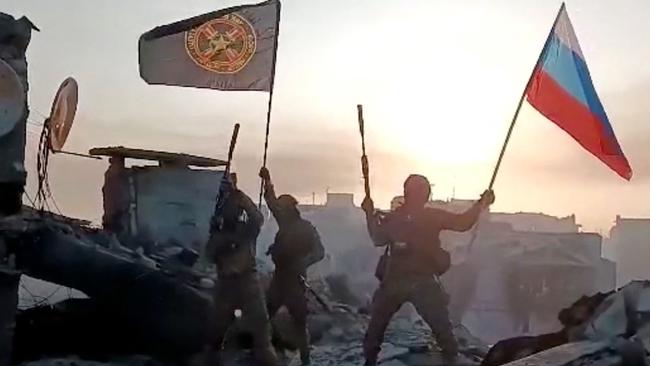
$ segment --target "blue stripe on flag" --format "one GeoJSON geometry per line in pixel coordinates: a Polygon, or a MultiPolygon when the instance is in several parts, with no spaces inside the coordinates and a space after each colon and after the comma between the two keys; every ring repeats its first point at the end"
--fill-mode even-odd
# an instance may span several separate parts
{"type": "Polygon", "coordinates": [[[545,51],[541,62],[542,68],[564,89],[577,100],[588,108],[593,114],[597,116],[608,132],[614,134],[606,114],[593,85],[588,68],[585,61],[581,57],[575,53],[558,38],[557,35],[553,34],[545,51]]]}

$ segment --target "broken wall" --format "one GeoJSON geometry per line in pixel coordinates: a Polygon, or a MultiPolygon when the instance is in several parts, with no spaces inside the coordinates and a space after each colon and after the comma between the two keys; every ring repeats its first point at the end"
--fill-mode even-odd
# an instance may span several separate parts
{"type": "Polygon", "coordinates": [[[135,194],[135,219],[137,234],[144,232],[160,245],[175,243],[198,250],[207,242],[209,235],[209,224],[214,208],[222,175],[221,171],[193,169],[182,167],[165,166],[163,167],[136,167],[129,169],[132,175],[135,194]]]}

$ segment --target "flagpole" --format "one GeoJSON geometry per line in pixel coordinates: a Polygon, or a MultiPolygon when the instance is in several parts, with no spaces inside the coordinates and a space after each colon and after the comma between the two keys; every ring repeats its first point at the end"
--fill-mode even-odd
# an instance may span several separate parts
{"type": "MultiPolygon", "coordinates": [[[[487,190],[492,190],[503,158],[521,108],[529,87],[532,81],[541,59],[547,47],[553,32],[561,14],[565,8],[565,3],[563,2],[558,12],[541,51],[537,59],[534,67],[529,77],[518,103],[503,144],[495,167],[487,190]]],[[[472,251],[473,245],[478,235],[478,222],[472,230],[472,236],[468,244],[468,253],[472,251]]]]}
{"type": "Polygon", "coordinates": [[[519,100],[518,104],[512,119],[504,142],[501,149],[497,162],[492,175],[488,189],[492,190],[494,184],[503,158],[512,133],[519,113],[528,90],[535,74],[535,72],[551,38],[553,32],[561,14],[565,8],[565,3],[563,2],[558,12],[545,42],[544,46],[537,59],[537,60],[519,100]]]}
{"type": "MultiPolygon", "coordinates": [[[[263,157],[263,167],[266,167],[267,163],[268,148],[270,131],[270,126],[273,101],[274,84],[275,80],[276,66],[278,43],[280,26],[281,6],[280,2],[277,0],[276,35],[274,43],[273,60],[271,74],[270,86],[268,103],[266,121],[265,139],[263,157]]],[[[261,178],[260,185],[259,202],[258,207],[261,208],[264,188],[264,179],[261,178]]]]}

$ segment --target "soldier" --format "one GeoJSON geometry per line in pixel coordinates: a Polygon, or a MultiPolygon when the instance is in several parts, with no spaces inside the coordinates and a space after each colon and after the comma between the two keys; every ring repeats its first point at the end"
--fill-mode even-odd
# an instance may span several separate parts
{"type": "Polygon", "coordinates": [[[256,240],[263,222],[263,216],[249,197],[236,187],[236,176],[233,174],[227,184],[231,186],[227,191],[228,195],[223,204],[221,212],[216,212],[211,223],[211,235],[206,250],[208,257],[213,259],[216,265],[218,278],[214,294],[216,312],[216,326],[209,352],[212,358],[217,358],[210,366],[221,365],[220,354],[226,332],[234,320],[234,313],[237,309],[241,310],[242,321],[246,330],[252,332],[254,340],[254,356],[259,363],[265,366],[274,366],[278,364],[277,356],[271,345],[270,326],[263,293],[256,271],[255,250],[256,240]]]}
{"type": "Polygon", "coordinates": [[[276,198],[269,171],[263,167],[260,171],[260,176],[264,182],[264,196],[268,206],[276,220],[279,228],[274,242],[266,253],[271,256],[275,266],[275,271],[267,295],[267,309],[271,319],[282,305],[286,306],[293,319],[296,329],[300,332],[299,341],[299,348],[302,364],[306,365],[310,364],[309,336],[307,329],[307,315],[308,311],[304,280],[308,267],[324,258],[324,250],[318,233],[311,223],[302,218],[297,208],[297,200],[290,195],[285,194],[276,198]]]}
{"type": "Polygon", "coordinates": [[[391,318],[404,302],[410,302],[431,329],[443,354],[446,364],[455,364],[459,346],[453,334],[447,308],[448,296],[444,291],[438,277],[450,267],[450,254],[441,248],[439,236],[441,230],[467,231],[476,223],[482,210],[488,207],[494,200],[494,193],[489,190],[483,193],[480,200],[464,213],[456,214],[437,209],[424,207],[430,196],[430,184],[423,175],[410,175],[404,183],[404,204],[396,209],[384,215],[375,212],[373,202],[370,197],[365,197],[362,207],[366,214],[369,233],[376,246],[387,246],[386,252],[378,265],[377,274],[382,282],[373,297],[370,322],[365,337],[363,347],[367,366],[376,365],[385,330],[391,318]]]}

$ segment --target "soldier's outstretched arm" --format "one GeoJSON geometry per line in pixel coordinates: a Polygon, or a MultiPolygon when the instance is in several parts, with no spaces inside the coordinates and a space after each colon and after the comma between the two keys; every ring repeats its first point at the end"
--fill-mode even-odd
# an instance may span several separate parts
{"type": "Polygon", "coordinates": [[[473,206],[462,214],[456,214],[445,211],[440,211],[440,215],[442,216],[442,229],[464,232],[472,228],[478,220],[482,211],[494,202],[494,193],[489,190],[484,192],[479,200],[473,204],[473,206]]]}
{"type": "Polygon", "coordinates": [[[278,208],[278,204],[276,195],[269,171],[267,168],[263,167],[260,171],[259,175],[263,180],[264,198],[272,214],[277,218],[278,208]]]}
{"type": "Polygon", "coordinates": [[[388,234],[383,226],[381,222],[382,216],[379,212],[375,210],[373,200],[367,195],[362,202],[361,207],[364,212],[366,216],[367,230],[368,228],[369,235],[375,246],[384,246],[389,244],[391,240],[388,234]]]}
{"type": "Polygon", "coordinates": [[[366,213],[366,219],[369,235],[375,246],[379,247],[388,245],[392,241],[384,225],[382,225],[381,218],[381,214],[377,212],[370,214],[366,213]]]}
{"type": "Polygon", "coordinates": [[[478,219],[482,210],[482,208],[478,201],[472,205],[472,207],[463,213],[457,214],[441,210],[440,214],[442,217],[442,228],[446,230],[450,230],[454,231],[463,232],[471,229],[478,220],[478,219]]]}

